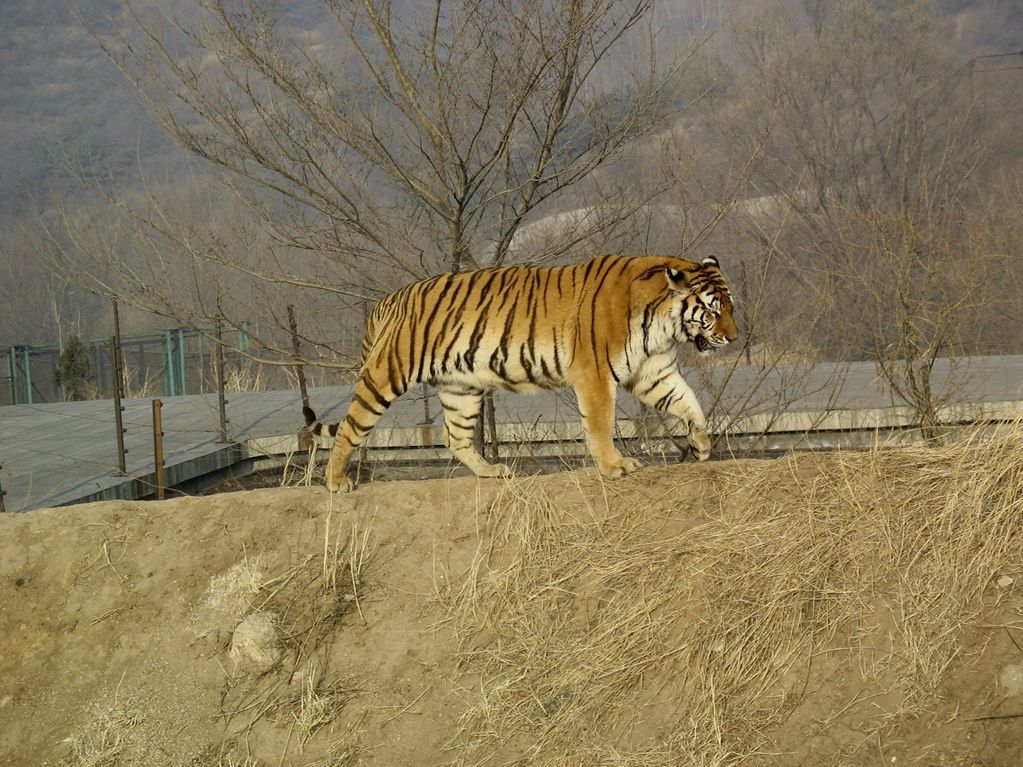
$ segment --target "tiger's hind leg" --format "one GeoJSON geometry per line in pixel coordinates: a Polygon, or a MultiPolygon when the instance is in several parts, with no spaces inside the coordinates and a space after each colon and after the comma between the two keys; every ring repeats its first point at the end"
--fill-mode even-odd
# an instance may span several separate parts
{"type": "Polygon", "coordinates": [[[444,411],[445,437],[447,445],[457,459],[470,469],[478,477],[487,478],[511,476],[512,472],[506,464],[490,464],[476,450],[474,439],[483,391],[474,387],[439,384],[436,389],[444,411]]]}
{"type": "Polygon", "coordinates": [[[388,383],[379,383],[371,374],[368,364],[363,369],[357,382],[345,419],[331,429],[335,439],[326,471],[326,485],[331,492],[351,492],[355,487],[355,482],[347,473],[352,456],[389,406],[404,391],[395,391],[389,375],[380,376],[388,383]]]}

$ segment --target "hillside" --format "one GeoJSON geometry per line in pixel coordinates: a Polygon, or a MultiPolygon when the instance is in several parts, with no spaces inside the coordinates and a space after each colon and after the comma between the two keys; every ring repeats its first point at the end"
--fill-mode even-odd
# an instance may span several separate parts
{"type": "MultiPolygon", "coordinates": [[[[135,180],[140,164],[152,171],[159,165],[181,168],[182,158],[158,130],[132,88],[96,44],[80,20],[101,27],[123,24],[125,0],[76,0],[70,3],[47,3],[34,0],[6,0],[0,6],[0,125],[0,214],[32,212],[49,205],[52,192],[69,183],[61,167],[61,154],[104,177],[108,172],[122,180],[135,180]]],[[[933,8],[955,31],[954,43],[965,57],[1014,49],[1023,25],[1023,15],[1015,5],[1004,0],[964,3],[953,0],[936,1],[933,8]]],[[[658,4],[656,21],[663,33],[680,34],[697,22],[714,28],[735,15],[741,4],[725,3],[716,11],[691,0],[672,0],[658,4]]],[[[281,4],[284,21],[294,29],[313,29],[323,24],[321,4],[291,0],[281,4]]],[[[159,9],[171,16],[193,12],[196,4],[188,0],[160,4],[136,0],[131,4],[144,14],[159,9]]]]}
{"type": "Polygon", "coordinates": [[[1016,425],[987,442],[976,435],[958,445],[652,468],[610,484],[588,469],[502,482],[470,479],[364,484],[352,495],[330,497],[322,487],[280,488],[153,503],[103,503],[0,517],[0,765],[409,765],[454,764],[648,765],[1019,765],[1023,759],[1023,428],[1016,425]]]}

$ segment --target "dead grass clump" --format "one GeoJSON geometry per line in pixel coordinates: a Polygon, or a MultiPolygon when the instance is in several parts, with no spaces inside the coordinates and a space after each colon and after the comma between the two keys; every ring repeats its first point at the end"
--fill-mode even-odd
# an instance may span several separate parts
{"type": "MultiPolygon", "coordinates": [[[[283,650],[271,667],[229,678],[222,700],[222,716],[247,738],[265,720],[288,731],[284,754],[294,747],[303,754],[309,742],[326,728],[333,729],[344,708],[358,692],[353,682],[337,680],[329,670],[330,649],[343,622],[361,609],[365,571],[372,554],[371,538],[372,526],[357,519],[345,525],[336,524],[332,508],[328,507],[321,551],[305,556],[273,575],[267,575],[265,566],[258,567],[259,582],[237,576],[229,581],[244,583],[245,589],[223,590],[244,597],[246,610],[273,616],[274,636],[283,650]]],[[[337,767],[353,763],[358,753],[358,729],[349,727],[343,736],[331,742],[320,760],[309,764],[337,767]]],[[[324,752],[322,736],[316,750],[324,752]]]]}
{"type": "Polygon", "coordinates": [[[70,753],[61,761],[61,767],[114,767],[121,763],[121,758],[125,750],[125,739],[139,724],[139,718],[118,708],[115,700],[114,708],[102,712],[81,731],[74,734],[66,740],[70,748],[70,753]]]}
{"type": "Polygon", "coordinates": [[[291,726],[298,737],[300,751],[304,751],[309,741],[321,728],[332,723],[337,719],[345,705],[354,697],[356,691],[353,684],[339,680],[326,678],[315,663],[310,663],[296,693],[290,697],[281,698],[273,707],[273,717],[279,726],[291,726]]]}
{"type": "MultiPolygon", "coordinates": [[[[1023,554],[1023,426],[1017,423],[986,436],[980,430],[949,446],[795,456],[771,462],[746,462],[699,469],[707,516],[688,517],[673,489],[689,467],[649,471],[607,487],[597,480],[580,480],[576,498],[554,497],[542,478],[512,482],[485,513],[480,549],[462,587],[448,594],[474,701],[460,723],[459,746],[464,763],[478,763],[491,756],[533,764],[642,765],[666,764],[731,765],[753,756],[769,742],[769,728],[791,714],[804,696],[812,659],[843,653],[864,684],[857,696],[875,696],[870,727],[878,730],[924,705],[958,652],[960,631],[992,577],[1023,554]]],[[[851,706],[850,701],[820,701],[820,720],[832,722],[851,706]]]]}
{"type": "Polygon", "coordinates": [[[332,638],[336,629],[350,612],[361,612],[360,600],[365,588],[365,568],[372,555],[371,535],[372,520],[368,525],[357,518],[345,526],[336,523],[332,510],[328,508],[321,553],[307,556],[273,577],[267,578],[256,587],[251,603],[252,608],[274,613],[275,622],[286,651],[292,656],[292,665],[296,668],[315,656],[317,650],[323,642],[332,638]]]}
{"type": "Polygon", "coordinates": [[[68,739],[71,751],[61,764],[65,767],[112,767],[117,764],[123,748],[123,743],[120,733],[108,728],[90,737],[74,736],[68,739]]]}

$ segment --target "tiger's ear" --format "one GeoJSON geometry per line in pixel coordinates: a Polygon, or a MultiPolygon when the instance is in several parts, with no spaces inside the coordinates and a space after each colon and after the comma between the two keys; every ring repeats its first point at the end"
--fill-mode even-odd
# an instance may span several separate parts
{"type": "Polygon", "coordinates": [[[674,292],[682,292],[686,293],[690,292],[690,288],[683,271],[670,267],[665,267],[665,273],[669,289],[674,292]]]}
{"type": "Polygon", "coordinates": [[[702,264],[716,267],[720,267],[718,260],[715,256],[708,256],[702,260],[702,264]]]}

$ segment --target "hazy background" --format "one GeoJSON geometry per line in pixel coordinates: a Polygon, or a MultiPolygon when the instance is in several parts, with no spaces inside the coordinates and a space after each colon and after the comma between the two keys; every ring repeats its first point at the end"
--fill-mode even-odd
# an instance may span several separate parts
{"type": "MultiPolygon", "coordinates": [[[[661,0],[634,35],[615,48],[590,81],[610,111],[634,86],[633,70],[651,33],[663,51],[692,53],[659,96],[660,120],[585,180],[528,211],[507,260],[577,259],[608,250],[676,252],[693,243],[693,256],[718,253],[745,311],[746,348],[810,358],[864,358],[905,341],[885,337],[891,307],[919,316],[921,301],[935,313],[929,323],[969,330],[946,348],[953,352],[1023,352],[1019,269],[1020,191],[1023,180],[1023,55],[1010,55],[1023,49],[1023,5],[1011,0],[828,3],[821,0],[661,0]],[[607,199],[627,214],[567,245],[552,245],[607,199]],[[877,292],[884,285],[909,284],[926,295],[877,292]],[[712,222],[706,237],[692,237],[712,222]]],[[[100,283],[125,292],[125,332],[203,323],[218,315],[252,322],[269,349],[285,346],[283,305],[296,302],[320,355],[346,354],[359,333],[368,301],[409,277],[384,269],[349,280],[344,263],[317,265],[318,244],[304,250],[280,239],[273,217],[309,216],[270,195],[260,211],[221,185],[230,174],[184,151],[155,124],[146,106],[82,23],[83,18],[104,36],[131,28],[124,6],[115,0],[63,2],[4,0],[0,13],[0,345],[56,343],[70,335],[101,336],[111,333],[109,301],[92,293],[100,283]],[[174,223],[181,237],[139,235],[139,220],[125,224],[126,208],[174,223]],[[132,286],[104,278],[104,270],[135,263],[164,266],[132,286]],[[188,262],[212,243],[223,250],[227,273],[188,262]],[[244,261],[258,252],[295,283],[245,278],[268,265],[244,261]],[[303,267],[320,280],[319,290],[303,290],[303,267]],[[162,280],[189,293],[159,292],[162,280]]],[[[322,3],[277,2],[278,30],[309,50],[332,50],[331,29],[322,3]]],[[[135,3],[136,10],[187,20],[194,17],[191,2],[135,3]]],[[[468,244],[478,263],[487,264],[487,239],[482,233],[468,244]]],[[[433,273],[446,263],[441,252],[423,268],[433,273]]]]}

